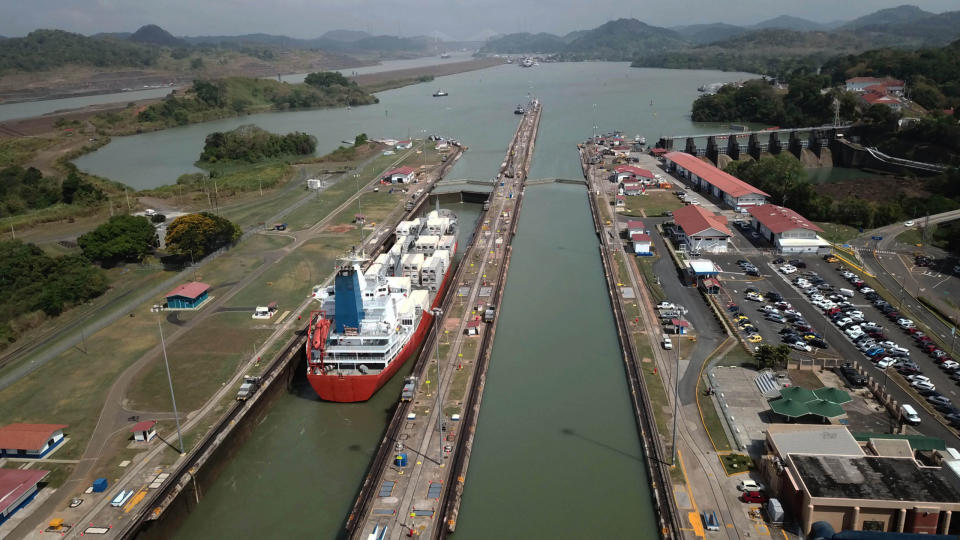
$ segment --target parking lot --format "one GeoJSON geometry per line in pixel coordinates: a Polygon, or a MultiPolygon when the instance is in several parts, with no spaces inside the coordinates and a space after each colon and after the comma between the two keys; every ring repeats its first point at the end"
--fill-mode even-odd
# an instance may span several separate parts
{"type": "MultiPolygon", "coordinates": [[[[852,362],[863,367],[866,372],[880,382],[884,383],[884,371],[877,369],[841,330],[825,316],[822,310],[812,305],[806,295],[792,284],[791,280],[804,272],[814,272],[833,289],[852,288],[851,284],[839,274],[837,263],[828,263],[818,256],[810,255],[784,257],[801,259],[806,267],[789,276],[783,274],[773,262],[778,256],[755,252],[751,255],[740,252],[708,256],[723,269],[721,277],[729,301],[738,303],[763,339],[762,343],[781,344],[780,331],[785,325],[767,319],[759,308],[771,303],[746,300],[745,291],[750,287],[755,287],[762,296],[771,291],[779,294],[806,321],[813,332],[823,337],[828,348],[793,352],[792,356],[820,363],[825,357],[839,363],[852,362]],[[748,260],[757,267],[762,275],[758,278],[747,276],[738,264],[737,260],[748,260]]],[[[862,312],[865,321],[872,321],[883,327],[884,337],[907,350],[910,358],[943,395],[960,403],[960,394],[954,380],[917,346],[913,338],[891,321],[865,298],[863,294],[856,292],[851,300],[852,308],[862,312]]],[[[938,422],[925,407],[917,406],[922,420],[916,431],[948,440],[955,440],[956,433],[938,422]]],[[[895,371],[891,369],[885,372],[889,379],[886,383],[887,391],[900,403],[916,403],[923,398],[904,390],[896,383],[907,384],[895,371]]],[[[735,244],[751,244],[735,230],[735,244]]],[[[878,420],[877,425],[882,426],[883,422],[878,420]]]]}

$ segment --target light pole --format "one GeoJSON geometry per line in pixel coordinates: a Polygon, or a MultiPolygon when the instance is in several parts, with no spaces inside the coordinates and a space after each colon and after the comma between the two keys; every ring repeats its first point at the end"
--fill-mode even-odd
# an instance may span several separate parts
{"type": "Polygon", "coordinates": [[[679,372],[680,352],[681,340],[678,333],[677,346],[677,351],[674,377],[675,381],[674,396],[673,427],[673,438],[671,448],[671,466],[675,465],[677,453],[676,446],[677,424],[678,409],[679,397],[678,393],[679,389],[679,372]]]}
{"type": "Polygon", "coordinates": [[[444,414],[442,410],[442,404],[440,388],[441,372],[439,349],[440,326],[443,310],[439,308],[434,308],[433,310],[435,329],[435,343],[437,367],[437,380],[436,409],[438,414],[437,419],[437,427],[439,442],[439,452],[438,463],[442,463],[443,457],[443,445],[444,441],[443,432],[444,414]]]}
{"type": "Polygon", "coordinates": [[[172,379],[165,347],[165,343],[162,330],[162,321],[158,320],[158,326],[160,334],[163,356],[170,389],[173,408],[176,424],[180,449],[180,453],[184,454],[184,448],[181,431],[180,423],[175,400],[175,396],[172,383],[172,379]]]}

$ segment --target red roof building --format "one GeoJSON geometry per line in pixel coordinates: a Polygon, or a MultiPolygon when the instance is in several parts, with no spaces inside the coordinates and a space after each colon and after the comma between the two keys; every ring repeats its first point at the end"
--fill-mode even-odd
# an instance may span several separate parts
{"type": "Polygon", "coordinates": [[[692,155],[682,152],[670,152],[665,155],[665,159],[669,167],[676,171],[678,175],[691,181],[698,190],[705,191],[735,209],[766,204],[766,198],[768,194],[700,159],[692,155]]]}
{"type": "Polygon", "coordinates": [[[627,229],[629,235],[643,233],[645,233],[646,229],[642,221],[638,220],[628,220],[626,225],[627,229]]]}
{"type": "Polygon", "coordinates": [[[58,424],[35,424],[15,423],[0,428],[0,455],[8,457],[22,457],[39,458],[46,454],[63,440],[62,430],[69,426],[58,424]]]}
{"type": "Polygon", "coordinates": [[[46,470],[0,468],[0,523],[4,522],[11,515],[22,506],[26,504],[37,490],[39,483],[51,472],[46,470]]]}
{"type": "Polygon", "coordinates": [[[628,165],[620,165],[615,168],[615,172],[617,173],[618,177],[623,174],[639,178],[655,179],[655,175],[649,170],[634,166],[628,165]]]}
{"type": "Polygon", "coordinates": [[[652,148],[650,151],[651,154],[655,156],[661,156],[669,152],[670,151],[664,148],[652,148]]]}
{"type": "Polygon", "coordinates": [[[199,297],[210,289],[210,285],[200,282],[188,282],[190,283],[182,284],[165,295],[167,298],[177,296],[186,298],[195,299],[199,297]]]}
{"type": "Polygon", "coordinates": [[[412,181],[415,175],[416,170],[413,167],[405,166],[386,172],[382,177],[383,181],[390,183],[408,183],[412,181]]]}
{"type": "Polygon", "coordinates": [[[749,212],[753,218],[753,226],[761,236],[767,240],[783,253],[815,253],[826,252],[830,247],[829,243],[817,234],[824,231],[819,227],[791,209],[774,205],[765,205],[761,207],[750,208],[749,212]]]}
{"type": "Polygon", "coordinates": [[[634,249],[635,255],[644,256],[648,256],[652,255],[651,245],[652,241],[651,236],[645,233],[632,233],[630,236],[634,249]]]}
{"type": "Polygon", "coordinates": [[[148,442],[157,436],[155,428],[157,421],[155,420],[148,420],[146,421],[142,421],[131,427],[130,432],[134,434],[134,440],[141,442],[148,442]]]}
{"type": "Polygon", "coordinates": [[[695,205],[688,205],[673,211],[673,218],[676,226],[675,235],[679,244],[687,246],[688,251],[701,252],[722,253],[726,252],[731,234],[726,218],[695,205]]]}

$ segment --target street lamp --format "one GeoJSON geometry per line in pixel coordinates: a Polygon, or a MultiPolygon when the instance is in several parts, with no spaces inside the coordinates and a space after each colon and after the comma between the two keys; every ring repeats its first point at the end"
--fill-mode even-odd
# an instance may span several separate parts
{"type": "Polygon", "coordinates": [[[678,333],[677,346],[677,351],[674,377],[675,381],[674,396],[673,429],[673,439],[671,447],[671,467],[675,465],[677,453],[676,445],[677,427],[677,421],[679,397],[679,372],[680,352],[681,340],[678,333]]]}
{"type": "Polygon", "coordinates": [[[437,427],[439,442],[439,452],[438,463],[442,463],[443,457],[443,430],[444,414],[442,410],[442,404],[440,388],[441,372],[439,349],[440,324],[443,311],[441,308],[433,308],[432,312],[434,317],[435,333],[435,344],[437,367],[437,380],[438,382],[435,407],[438,413],[437,418],[437,427]]]}

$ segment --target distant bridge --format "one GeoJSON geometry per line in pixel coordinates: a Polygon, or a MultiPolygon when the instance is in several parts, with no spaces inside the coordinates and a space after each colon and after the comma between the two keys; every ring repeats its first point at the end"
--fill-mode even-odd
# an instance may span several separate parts
{"type": "Polygon", "coordinates": [[[841,138],[849,126],[820,126],[815,127],[791,128],[689,135],[668,136],[660,138],[655,147],[670,150],[675,150],[675,141],[685,140],[683,152],[698,156],[706,156],[716,164],[720,155],[727,155],[736,160],[744,153],[740,139],[746,138],[746,153],[756,159],[763,153],[780,154],[785,148],[799,158],[803,149],[808,149],[820,158],[823,149],[829,149],[832,142],[841,138]],[[705,146],[701,147],[696,144],[698,139],[705,139],[705,146]],[[787,137],[786,147],[781,140],[781,133],[787,137]]]}

